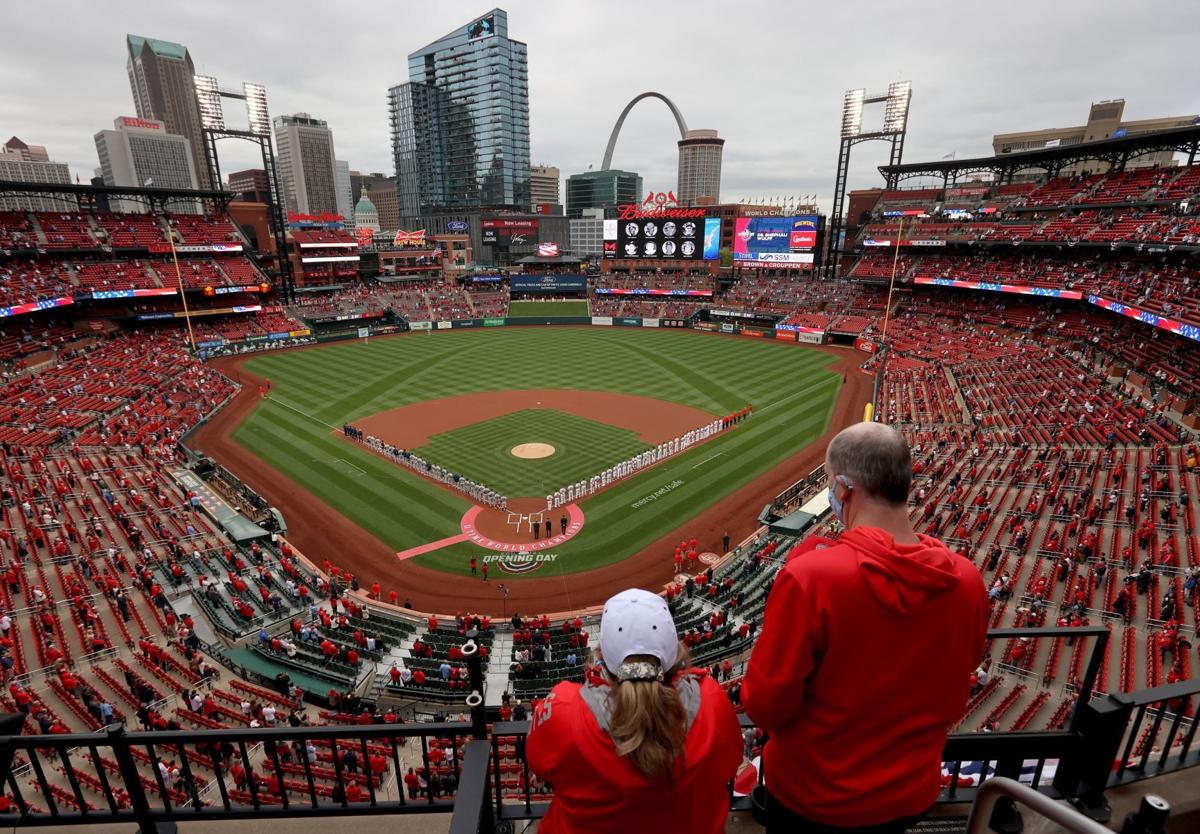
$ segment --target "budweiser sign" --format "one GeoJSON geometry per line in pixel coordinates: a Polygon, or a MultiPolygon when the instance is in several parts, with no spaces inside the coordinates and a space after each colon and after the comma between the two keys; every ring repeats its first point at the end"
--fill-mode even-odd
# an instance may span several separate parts
{"type": "Polygon", "coordinates": [[[619,220],[628,220],[650,218],[695,219],[703,218],[707,215],[705,208],[683,208],[675,206],[640,206],[633,204],[625,204],[617,207],[619,220]]]}

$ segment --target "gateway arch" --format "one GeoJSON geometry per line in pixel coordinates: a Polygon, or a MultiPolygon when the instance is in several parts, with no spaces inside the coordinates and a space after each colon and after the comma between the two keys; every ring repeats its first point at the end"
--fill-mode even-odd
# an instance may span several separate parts
{"type": "Polygon", "coordinates": [[[608,141],[600,170],[609,170],[619,133],[627,116],[633,107],[640,101],[647,98],[656,98],[662,101],[669,109],[674,117],[680,132],[680,140],[685,139],[688,131],[685,119],[675,104],[667,96],[655,91],[648,91],[640,94],[633,98],[624,108],[615,124],[608,141]]]}

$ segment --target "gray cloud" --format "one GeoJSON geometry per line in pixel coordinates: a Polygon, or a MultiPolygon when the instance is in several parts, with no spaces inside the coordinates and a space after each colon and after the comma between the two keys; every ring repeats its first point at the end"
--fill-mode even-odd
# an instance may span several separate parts
{"type": "MultiPolygon", "coordinates": [[[[914,87],[906,161],[987,154],[994,132],[1080,123],[1093,99],[1127,98],[1126,119],[1200,111],[1195,79],[1200,69],[1200,4],[1180,0],[1012,2],[998,6],[938,2],[821,4],[762,0],[669,2],[513,0],[507,4],[511,36],[529,43],[532,158],[573,173],[599,163],[612,123],[630,97],[649,89],[661,90],[679,105],[691,127],[716,128],[726,140],[722,191],[725,198],[817,193],[827,202],[832,187],[842,95],[846,88],[882,89],[890,80],[911,79],[914,87]]],[[[484,4],[362,1],[350,5],[296,0],[287,3],[208,0],[204,3],[67,2],[52,0],[6,18],[0,41],[0,76],[5,80],[0,132],[40,144],[86,179],[97,163],[91,135],[133,109],[125,71],[124,35],[128,32],[186,43],[200,71],[230,84],[251,79],[266,84],[273,114],[307,111],[331,123],[339,156],[359,170],[391,172],[385,89],[407,78],[406,54],[488,10],[484,4]]],[[[676,126],[661,102],[645,101],[632,112],[621,135],[613,165],[641,172],[649,189],[674,187],[676,126]]],[[[856,148],[851,185],[876,185],[884,148],[856,148]]],[[[223,171],[256,164],[247,147],[222,146],[223,171]]]]}

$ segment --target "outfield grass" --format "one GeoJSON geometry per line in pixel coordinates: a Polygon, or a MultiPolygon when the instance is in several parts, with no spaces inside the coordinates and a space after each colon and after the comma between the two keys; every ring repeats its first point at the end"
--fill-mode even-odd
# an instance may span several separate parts
{"type": "MultiPolygon", "coordinates": [[[[272,380],[272,394],[235,430],[234,439],[398,551],[457,533],[468,501],[340,438],[340,427],[346,422],[414,402],[474,392],[544,387],[547,381],[570,380],[571,387],[655,397],[702,409],[716,417],[753,403],[755,415],[735,429],[581,502],[587,521],[581,534],[554,551],[560,556],[529,576],[538,577],[582,570],[621,561],[823,435],[840,388],[841,376],[827,369],[833,356],[793,344],[667,330],[590,328],[494,328],[339,343],[311,350],[265,354],[250,359],[247,368],[272,380]]],[[[416,557],[420,564],[460,573],[478,546],[464,543],[416,557]]]]}
{"type": "Polygon", "coordinates": [[[587,300],[568,300],[566,301],[510,301],[508,315],[514,317],[578,317],[590,315],[587,300]]]}
{"type": "Polygon", "coordinates": [[[413,451],[422,457],[510,497],[544,496],[556,489],[589,477],[616,463],[650,448],[634,432],[551,409],[527,409],[432,436],[427,444],[413,451]],[[525,442],[544,442],[556,447],[554,455],[539,459],[518,459],[511,454],[512,447],[525,442]]]}

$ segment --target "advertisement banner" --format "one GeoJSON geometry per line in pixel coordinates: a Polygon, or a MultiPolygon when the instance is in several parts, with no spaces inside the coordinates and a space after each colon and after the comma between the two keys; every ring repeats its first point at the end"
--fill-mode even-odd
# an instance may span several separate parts
{"type": "Polygon", "coordinates": [[[813,344],[823,344],[825,335],[823,331],[817,332],[795,332],[795,337],[798,342],[813,344]]]}
{"type": "Polygon", "coordinates": [[[558,258],[560,251],[558,243],[548,242],[546,243],[540,243],[537,247],[536,253],[538,258],[558,258]]]}
{"type": "Polygon", "coordinates": [[[779,341],[796,342],[796,335],[794,332],[782,330],[776,330],[774,336],[775,339],[779,341]]]}
{"type": "Polygon", "coordinates": [[[719,217],[706,217],[704,223],[704,237],[703,260],[718,260],[721,240],[721,221],[719,217]]]}
{"type": "Polygon", "coordinates": [[[72,305],[75,301],[70,297],[61,297],[53,299],[49,299],[16,305],[0,307],[0,318],[4,318],[49,309],[72,305]]]}
{"type": "Polygon", "coordinates": [[[735,325],[731,323],[721,323],[720,328],[721,332],[726,333],[735,333],[736,331],[735,325]]]}
{"type": "Polygon", "coordinates": [[[585,275],[571,274],[554,274],[536,275],[511,275],[509,281],[511,292],[582,292],[587,290],[587,279],[585,275]]]}
{"type": "Polygon", "coordinates": [[[410,329],[416,331],[428,331],[432,329],[432,322],[428,321],[414,321],[409,323],[410,329]]]}
{"type": "Polygon", "coordinates": [[[591,321],[592,325],[599,326],[612,326],[614,318],[606,316],[592,316],[591,321]]]}
{"type": "MultiPolygon", "coordinates": [[[[670,328],[682,328],[687,326],[686,320],[682,319],[669,319],[665,318],[660,320],[659,319],[661,327],[670,328]]],[[[715,325],[710,325],[704,327],[700,326],[705,323],[697,323],[696,327],[699,329],[715,330],[715,325]]]]}
{"type": "Polygon", "coordinates": [[[436,328],[440,330],[452,328],[452,322],[443,320],[436,323],[436,328]]]}
{"type": "Polygon", "coordinates": [[[876,344],[872,340],[860,337],[856,339],[854,345],[856,349],[864,352],[873,354],[876,350],[876,344]]]}
{"type": "Polygon", "coordinates": [[[484,327],[496,327],[503,326],[507,323],[505,318],[484,318],[482,322],[484,327]]]}
{"type": "Polygon", "coordinates": [[[467,232],[468,228],[468,224],[463,221],[449,221],[446,225],[448,231],[452,233],[459,234],[467,232]]]}
{"type": "Polygon", "coordinates": [[[1200,326],[1187,323],[1156,314],[1150,311],[1095,295],[1089,295],[1087,299],[1088,303],[1117,314],[1135,319],[1144,324],[1171,332],[1195,341],[1200,341],[1200,326]]]}
{"type": "Polygon", "coordinates": [[[699,297],[710,298],[714,295],[712,290],[659,289],[639,288],[629,289],[619,288],[595,288],[594,295],[631,296],[658,296],[681,297],[699,297]]]}
{"type": "Polygon", "coordinates": [[[356,228],[356,242],[361,247],[368,247],[374,245],[374,231],[368,227],[356,228]]]}
{"type": "Polygon", "coordinates": [[[1051,288],[1014,285],[992,282],[966,281],[951,279],[924,277],[917,277],[913,279],[915,284],[951,287],[1014,294],[1081,300],[1084,296],[1080,291],[1051,288]]]}
{"type": "Polygon", "coordinates": [[[775,266],[785,264],[808,266],[813,264],[820,219],[815,215],[802,215],[791,217],[736,217],[733,239],[733,257],[736,262],[751,265],[768,265],[775,266]]]}
{"type": "Polygon", "coordinates": [[[615,320],[615,324],[622,326],[640,327],[643,321],[639,318],[620,318],[615,320]]]}
{"type": "Polygon", "coordinates": [[[171,296],[177,295],[178,291],[173,288],[155,288],[151,289],[123,290],[105,290],[92,292],[90,297],[94,300],[104,300],[128,298],[171,296]]]}
{"type": "Polygon", "coordinates": [[[652,327],[656,328],[660,326],[660,320],[657,318],[642,318],[642,327],[652,327]]]}
{"type": "Polygon", "coordinates": [[[393,244],[398,247],[408,247],[421,248],[426,246],[426,233],[425,229],[412,231],[398,230],[393,240],[393,244]]]}

